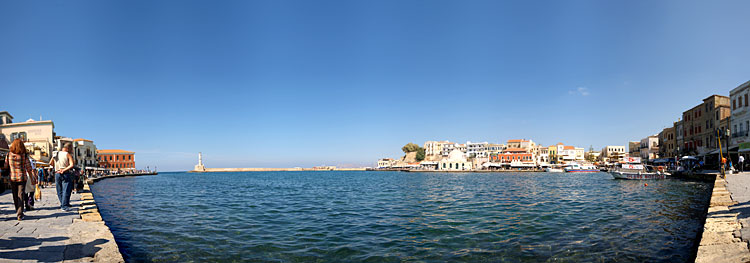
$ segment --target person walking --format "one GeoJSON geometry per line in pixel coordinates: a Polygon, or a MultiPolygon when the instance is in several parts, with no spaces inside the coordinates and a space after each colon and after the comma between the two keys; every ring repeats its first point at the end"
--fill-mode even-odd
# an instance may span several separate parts
{"type": "MultiPolygon", "coordinates": [[[[25,193],[24,197],[25,197],[26,210],[28,211],[32,211],[35,203],[34,199],[35,189],[35,185],[32,185],[31,182],[33,180],[27,180],[26,183],[25,189],[25,193]]],[[[36,168],[35,161],[32,157],[28,157],[29,162],[31,165],[31,171],[33,172],[28,174],[29,177],[33,177],[37,175],[35,174],[36,168]]],[[[38,179],[37,182],[39,182],[38,179]]]]}
{"type": "Polygon", "coordinates": [[[739,166],[740,172],[744,172],[744,156],[740,155],[738,160],[738,164],[739,166]]]}
{"type": "Polygon", "coordinates": [[[55,178],[56,190],[61,207],[61,210],[66,211],[71,211],[70,198],[72,190],[72,179],[73,175],[71,170],[74,166],[75,163],[71,153],[72,151],[72,143],[66,142],[61,150],[53,153],[53,157],[50,162],[50,166],[53,166],[55,173],[55,178]]]}
{"type": "Polygon", "coordinates": [[[26,149],[21,139],[15,139],[11,145],[3,167],[10,171],[10,179],[11,187],[16,214],[18,220],[20,221],[24,218],[24,213],[25,199],[24,201],[26,181],[31,180],[32,185],[36,185],[36,180],[35,176],[28,176],[34,174],[26,152],[26,149]]]}

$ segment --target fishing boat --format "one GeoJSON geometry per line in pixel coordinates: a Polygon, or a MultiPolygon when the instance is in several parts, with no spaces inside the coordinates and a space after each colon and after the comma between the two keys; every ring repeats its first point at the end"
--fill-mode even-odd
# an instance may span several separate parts
{"type": "Polygon", "coordinates": [[[599,172],[599,170],[596,166],[592,165],[583,165],[576,163],[572,163],[567,165],[564,169],[565,172],[599,172]]]}
{"type": "Polygon", "coordinates": [[[550,164],[548,167],[544,168],[545,173],[546,172],[550,172],[561,173],[565,172],[563,168],[560,164],[550,164]]]}
{"type": "Polygon", "coordinates": [[[609,173],[616,179],[637,180],[660,179],[666,179],[669,173],[655,169],[653,166],[640,164],[621,164],[616,166],[609,170],[609,173]]]}

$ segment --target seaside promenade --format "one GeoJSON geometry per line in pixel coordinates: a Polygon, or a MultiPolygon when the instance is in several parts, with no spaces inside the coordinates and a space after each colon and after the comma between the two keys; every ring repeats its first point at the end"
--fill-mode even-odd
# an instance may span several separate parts
{"type": "Polygon", "coordinates": [[[714,185],[702,236],[696,259],[698,263],[733,262],[750,262],[750,250],[748,246],[750,239],[750,172],[735,174],[727,174],[725,180],[717,175],[714,185]]]}
{"type": "Polygon", "coordinates": [[[91,194],[86,191],[71,196],[71,204],[74,210],[69,212],[61,211],[54,186],[41,189],[43,198],[35,204],[35,210],[25,212],[25,217],[23,221],[17,221],[13,204],[11,191],[7,190],[0,195],[0,262],[123,262],[113,236],[102,220],[88,220],[91,216],[85,211],[92,209],[93,198],[88,198],[91,194]],[[82,220],[82,213],[87,220],[82,220]]]}

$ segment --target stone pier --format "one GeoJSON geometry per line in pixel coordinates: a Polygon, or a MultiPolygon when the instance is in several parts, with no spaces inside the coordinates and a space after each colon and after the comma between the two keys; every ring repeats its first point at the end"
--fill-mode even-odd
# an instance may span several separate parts
{"type": "Polygon", "coordinates": [[[716,176],[703,232],[695,262],[705,263],[736,262],[750,262],[750,249],[748,249],[748,240],[750,240],[750,188],[750,173],[726,175],[726,179],[716,176]]]}

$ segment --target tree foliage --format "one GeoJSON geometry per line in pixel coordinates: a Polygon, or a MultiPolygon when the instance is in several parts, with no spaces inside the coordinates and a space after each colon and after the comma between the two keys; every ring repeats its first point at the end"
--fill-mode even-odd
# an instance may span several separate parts
{"type": "Polygon", "coordinates": [[[425,149],[416,144],[412,143],[409,143],[402,147],[402,151],[405,153],[416,152],[416,157],[414,158],[418,161],[421,161],[425,159],[425,149]]]}
{"type": "Polygon", "coordinates": [[[425,149],[421,147],[419,147],[417,151],[416,158],[417,161],[421,161],[425,159],[425,149]]]}
{"type": "Polygon", "coordinates": [[[413,152],[417,152],[421,147],[418,145],[413,143],[409,143],[402,147],[402,151],[405,153],[413,152]]]}

